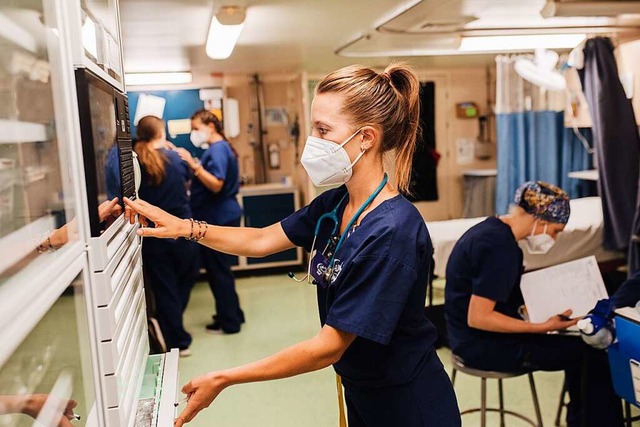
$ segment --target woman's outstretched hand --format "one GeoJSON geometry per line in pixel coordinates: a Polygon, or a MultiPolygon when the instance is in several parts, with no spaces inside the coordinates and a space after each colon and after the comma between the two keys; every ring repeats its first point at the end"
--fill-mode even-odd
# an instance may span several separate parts
{"type": "Polygon", "coordinates": [[[192,170],[197,168],[199,166],[199,162],[195,159],[193,157],[189,151],[181,147],[176,149],[176,151],[183,161],[187,163],[187,164],[192,170]]]}
{"type": "Polygon", "coordinates": [[[137,231],[138,235],[147,237],[168,238],[188,237],[190,234],[190,225],[189,221],[181,219],[170,214],[159,208],[140,199],[132,200],[124,197],[125,209],[125,217],[132,225],[138,215],[138,220],[142,227],[137,231]],[[149,222],[153,222],[156,227],[149,227],[149,222]]]}
{"type": "Polygon", "coordinates": [[[188,398],[186,407],[176,419],[174,423],[174,427],[181,427],[185,424],[190,422],[199,412],[208,407],[213,401],[226,387],[225,383],[214,371],[194,378],[182,388],[182,392],[187,394],[188,398]]]}

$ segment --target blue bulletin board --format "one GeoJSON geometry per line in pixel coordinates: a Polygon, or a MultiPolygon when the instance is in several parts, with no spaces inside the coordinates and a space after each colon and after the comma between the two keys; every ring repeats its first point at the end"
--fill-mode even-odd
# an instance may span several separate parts
{"type": "MultiPolygon", "coordinates": [[[[180,119],[188,119],[198,110],[204,108],[204,101],[200,100],[199,95],[200,89],[190,89],[186,90],[154,91],[129,91],[128,93],[131,128],[132,134],[135,138],[136,128],[134,124],[134,119],[139,97],[141,93],[162,97],[166,100],[163,117],[165,121],[180,119]]],[[[189,138],[189,134],[181,134],[174,137],[170,136],[167,129],[167,138],[174,144],[179,147],[183,147],[190,151],[194,156],[201,156],[203,150],[197,148],[192,145],[189,138]]]]}

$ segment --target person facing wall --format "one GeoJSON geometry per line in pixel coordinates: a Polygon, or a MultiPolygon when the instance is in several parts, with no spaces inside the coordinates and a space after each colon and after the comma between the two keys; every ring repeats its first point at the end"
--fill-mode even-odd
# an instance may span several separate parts
{"type": "MultiPolygon", "coordinates": [[[[188,350],[192,340],[191,336],[183,327],[183,314],[188,302],[190,293],[198,274],[197,246],[185,239],[170,240],[144,239],[142,246],[143,267],[147,286],[152,290],[155,307],[155,314],[168,347],[180,349],[180,353],[183,357],[190,354],[188,350]]],[[[142,180],[138,196],[161,207],[179,218],[191,218],[191,210],[187,193],[187,185],[192,175],[187,165],[175,151],[167,149],[167,145],[164,121],[154,116],[146,116],[139,120],[136,132],[136,143],[134,147],[141,166],[142,180]]]]}

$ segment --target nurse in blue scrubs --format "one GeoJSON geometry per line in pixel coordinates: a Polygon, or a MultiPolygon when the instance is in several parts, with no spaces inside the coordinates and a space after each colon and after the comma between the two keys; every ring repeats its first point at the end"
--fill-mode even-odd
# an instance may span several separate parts
{"type": "Polygon", "coordinates": [[[321,328],[317,335],[256,362],[234,368],[211,372],[193,379],[181,389],[188,396],[188,405],[175,422],[178,427],[190,421],[230,385],[284,378],[333,366],[343,382],[350,426],[456,427],[462,424],[452,385],[435,351],[436,329],[424,316],[425,289],[430,269],[432,246],[425,223],[415,207],[401,194],[408,189],[419,118],[419,83],[414,73],[404,65],[391,65],[382,73],[360,66],[350,66],[329,74],[318,84],[312,108],[312,134],[308,137],[301,160],[314,184],[339,186],[321,194],[307,206],[279,223],[262,229],[209,226],[176,218],[145,202],[125,200],[130,221],[135,212],[154,221],[157,228],[143,228],[139,234],[164,238],[185,236],[222,252],[258,257],[301,246],[312,254],[307,277],[298,279],[316,285],[321,328]],[[392,150],[395,155],[395,186],[389,180],[383,166],[383,155],[392,150]]]}
{"type": "MultiPolygon", "coordinates": [[[[181,356],[189,356],[192,337],[185,329],[183,323],[183,314],[189,299],[189,294],[198,276],[197,245],[184,239],[168,240],[144,239],[142,246],[143,267],[147,284],[152,289],[155,303],[155,316],[158,321],[168,348],[179,348],[181,356]]],[[[191,176],[191,172],[175,151],[166,149],[165,123],[155,116],[144,116],[137,124],[137,139],[134,149],[141,165],[142,179],[138,195],[179,218],[191,218],[191,213],[187,192],[187,183],[191,176]]]]}
{"type": "Polygon", "coordinates": [[[556,236],[564,230],[571,214],[568,194],[556,186],[540,181],[529,181],[518,187],[510,214],[497,217],[491,217],[469,229],[454,246],[446,268],[445,313],[452,351],[470,367],[501,372],[546,371],[564,371],[566,385],[570,398],[567,410],[567,426],[622,427],[622,412],[620,402],[613,391],[606,353],[589,348],[578,337],[547,333],[565,329],[577,323],[578,319],[570,319],[571,309],[559,314],[542,323],[534,323],[523,320],[520,308],[524,303],[519,284],[523,273],[523,253],[517,242],[523,239],[530,254],[545,254],[554,246],[556,236]]]}
{"type": "MultiPolygon", "coordinates": [[[[238,155],[224,136],[222,124],[212,112],[203,109],[196,112],[191,119],[192,130],[191,139],[194,146],[206,149],[200,160],[194,159],[186,149],[179,149],[178,153],[187,163],[193,172],[194,177],[191,187],[191,205],[193,212],[193,218],[214,225],[229,227],[239,227],[241,218],[242,210],[236,198],[239,188],[239,176],[238,155]]],[[[234,256],[214,249],[202,246],[200,252],[201,260],[206,272],[210,288],[215,299],[216,312],[213,316],[213,322],[206,326],[206,332],[232,334],[240,332],[244,317],[235,288],[235,279],[231,269],[234,262],[234,256]]]]}

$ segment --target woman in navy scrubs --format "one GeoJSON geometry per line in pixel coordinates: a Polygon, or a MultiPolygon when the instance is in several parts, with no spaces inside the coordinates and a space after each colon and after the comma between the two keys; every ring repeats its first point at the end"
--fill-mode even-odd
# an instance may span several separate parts
{"type": "Polygon", "coordinates": [[[262,229],[214,227],[175,218],[143,201],[126,200],[130,221],[135,212],[154,221],[157,228],[143,228],[140,235],[162,237],[186,236],[223,252],[258,257],[299,246],[312,253],[308,280],[316,285],[322,328],[316,336],[254,363],[227,370],[211,372],[191,380],[182,390],[188,395],[188,405],[175,422],[181,426],[210,404],[220,392],[231,385],[290,377],[334,365],[344,384],[350,426],[422,426],[453,427],[462,425],[452,385],[434,349],[436,329],[424,316],[425,289],[431,260],[432,246],[424,221],[414,206],[400,194],[408,189],[419,117],[419,83],[414,73],[404,65],[391,65],[382,73],[360,66],[347,67],[330,74],[318,84],[312,108],[312,135],[308,137],[301,160],[315,185],[345,184],[320,195],[307,206],[279,223],[262,229]],[[395,149],[395,187],[389,183],[383,165],[383,154],[395,149]]]}
{"type": "MultiPolygon", "coordinates": [[[[188,349],[193,339],[183,326],[183,314],[188,302],[189,294],[198,275],[197,248],[195,244],[184,239],[171,240],[144,239],[142,247],[142,256],[145,275],[154,295],[156,316],[168,348],[179,348],[182,356],[190,355],[188,349]]],[[[144,116],[138,123],[136,131],[137,140],[134,149],[141,165],[142,179],[138,193],[139,197],[160,207],[178,218],[191,218],[191,213],[187,192],[187,183],[191,176],[189,169],[176,152],[166,149],[165,125],[161,119],[153,116],[144,116]]]]}
{"type": "Polygon", "coordinates": [[[502,372],[565,370],[565,381],[570,397],[567,413],[567,426],[622,427],[621,400],[614,395],[606,353],[589,348],[578,337],[547,333],[572,327],[579,320],[567,318],[571,315],[570,309],[541,323],[532,323],[524,320],[518,312],[524,302],[520,289],[520,281],[523,271],[523,253],[517,241],[524,240],[530,254],[545,254],[551,249],[557,236],[569,221],[570,209],[569,197],[562,189],[541,181],[529,181],[518,188],[510,214],[499,217],[491,217],[471,228],[457,241],[446,267],[445,312],[452,351],[471,367],[502,372]]]}
{"type": "MultiPolygon", "coordinates": [[[[194,146],[206,149],[200,160],[194,159],[186,149],[178,149],[179,154],[192,170],[194,177],[191,189],[191,205],[194,219],[204,221],[213,225],[235,227],[240,225],[242,210],[236,198],[239,188],[239,170],[237,154],[224,136],[222,124],[214,114],[204,109],[196,112],[191,119],[192,130],[191,139],[194,146]]],[[[232,255],[202,246],[200,252],[201,260],[206,271],[209,285],[215,299],[216,312],[213,316],[213,322],[205,327],[207,331],[213,333],[222,332],[228,334],[238,333],[244,320],[244,315],[241,309],[235,287],[235,281],[231,268],[235,259],[232,255]]]]}

